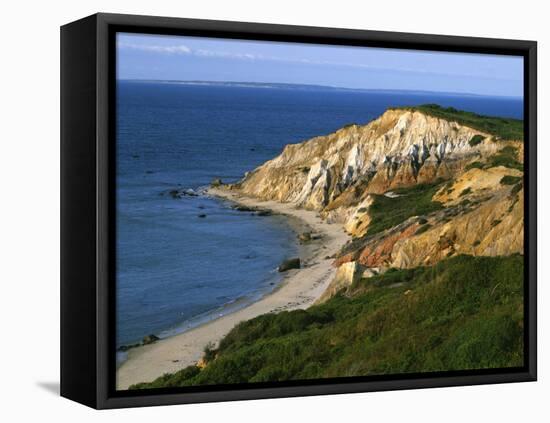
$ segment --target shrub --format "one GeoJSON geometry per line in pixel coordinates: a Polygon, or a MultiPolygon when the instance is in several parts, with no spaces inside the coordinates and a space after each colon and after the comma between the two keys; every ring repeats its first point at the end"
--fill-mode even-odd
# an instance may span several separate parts
{"type": "Polygon", "coordinates": [[[510,193],[512,195],[516,195],[523,187],[523,183],[519,183],[515,185],[514,185],[510,193]]]}
{"type": "Polygon", "coordinates": [[[471,187],[469,187],[465,189],[459,194],[460,197],[470,194],[472,191],[471,187]]]}
{"type": "Polygon", "coordinates": [[[433,226],[429,224],[425,224],[420,227],[419,227],[415,233],[415,235],[418,235],[423,233],[430,229],[433,226]]]}
{"type": "Polygon", "coordinates": [[[518,177],[510,175],[506,175],[502,177],[500,181],[500,184],[505,185],[513,185],[517,184],[522,181],[522,177],[518,177]]]}
{"type": "Polygon", "coordinates": [[[214,359],[216,355],[216,351],[214,347],[214,344],[210,343],[208,343],[205,347],[203,351],[204,355],[203,356],[205,362],[208,363],[214,359]]]}
{"type": "Polygon", "coordinates": [[[523,164],[517,160],[517,149],[511,146],[507,146],[499,151],[496,155],[490,157],[488,161],[487,167],[493,167],[502,166],[519,170],[523,171],[523,164]]]}
{"type": "Polygon", "coordinates": [[[479,135],[475,135],[468,141],[469,145],[473,147],[481,143],[485,138],[484,136],[477,134],[479,135]]]}
{"type": "Polygon", "coordinates": [[[465,166],[465,170],[467,171],[471,169],[477,168],[478,169],[482,169],[484,166],[485,165],[481,162],[477,161],[470,163],[465,166]]]}

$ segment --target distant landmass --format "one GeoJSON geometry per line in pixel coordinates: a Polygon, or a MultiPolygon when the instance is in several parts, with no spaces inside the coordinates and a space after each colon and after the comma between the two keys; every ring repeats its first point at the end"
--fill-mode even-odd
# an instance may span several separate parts
{"type": "MultiPolygon", "coordinates": [[[[316,91],[323,90],[353,92],[380,93],[407,93],[419,95],[432,95],[435,93],[439,95],[458,96],[485,97],[504,97],[506,96],[490,96],[461,92],[445,92],[421,90],[378,89],[357,88],[309,84],[282,83],[274,82],[258,82],[236,81],[219,81],[197,80],[167,80],[145,79],[124,79],[120,81],[140,82],[149,83],[162,83],[188,85],[203,86],[240,87],[274,89],[287,89],[307,91],[316,91]]],[[[507,98],[515,98],[517,97],[505,97],[507,98]]]]}

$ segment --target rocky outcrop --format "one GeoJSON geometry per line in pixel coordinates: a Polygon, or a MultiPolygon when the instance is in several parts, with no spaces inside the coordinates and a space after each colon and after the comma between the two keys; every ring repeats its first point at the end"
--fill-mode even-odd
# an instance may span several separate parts
{"type": "Polygon", "coordinates": [[[329,299],[342,289],[349,287],[360,280],[363,276],[366,268],[357,261],[352,261],[343,264],[338,267],[335,277],[317,302],[318,303],[322,303],[329,299]]]}

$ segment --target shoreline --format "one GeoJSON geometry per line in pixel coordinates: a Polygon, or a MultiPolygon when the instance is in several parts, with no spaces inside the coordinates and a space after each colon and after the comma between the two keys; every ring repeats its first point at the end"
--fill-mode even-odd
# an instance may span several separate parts
{"type": "Polygon", "coordinates": [[[337,270],[331,266],[332,261],[324,258],[337,252],[349,238],[341,225],[323,222],[316,212],[295,208],[293,204],[264,201],[242,195],[237,192],[216,188],[209,188],[206,194],[244,206],[270,210],[276,213],[290,217],[289,224],[296,233],[310,230],[317,234],[321,235],[321,239],[299,246],[299,254],[302,264],[301,269],[285,271],[282,280],[274,290],[242,308],[201,324],[189,330],[160,340],[152,344],[136,347],[129,350],[127,358],[117,370],[116,377],[117,389],[124,390],[134,383],[149,382],[166,373],[173,373],[197,362],[202,358],[204,347],[210,344],[216,345],[238,323],[267,313],[309,308],[321,296],[332,280],[337,270]]]}

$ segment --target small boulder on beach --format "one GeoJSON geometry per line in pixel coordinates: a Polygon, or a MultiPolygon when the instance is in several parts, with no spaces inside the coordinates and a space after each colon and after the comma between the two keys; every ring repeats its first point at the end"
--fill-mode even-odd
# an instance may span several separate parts
{"type": "Polygon", "coordinates": [[[301,263],[300,258],[293,258],[291,259],[285,260],[279,265],[278,270],[280,272],[284,272],[293,269],[299,269],[301,265],[301,263]]]}
{"type": "Polygon", "coordinates": [[[160,338],[153,334],[151,334],[146,336],[145,336],[142,341],[142,344],[145,345],[151,344],[159,340],[160,338]]]}

